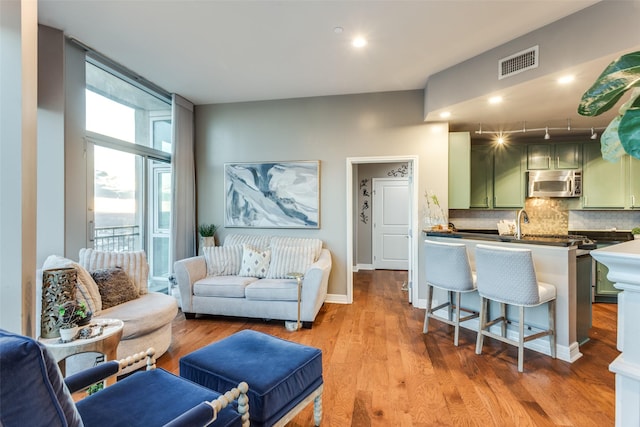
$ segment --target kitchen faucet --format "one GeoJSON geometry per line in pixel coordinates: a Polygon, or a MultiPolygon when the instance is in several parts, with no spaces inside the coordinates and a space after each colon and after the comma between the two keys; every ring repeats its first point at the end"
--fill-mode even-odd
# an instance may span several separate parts
{"type": "Polygon", "coordinates": [[[520,209],[517,214],[516,227],[516,239],[520,239],[522,238],[521,225],[521,220],[523,219],[525,223],[529,223],[529,218],[527,213],[524,209],[520,209]]]}

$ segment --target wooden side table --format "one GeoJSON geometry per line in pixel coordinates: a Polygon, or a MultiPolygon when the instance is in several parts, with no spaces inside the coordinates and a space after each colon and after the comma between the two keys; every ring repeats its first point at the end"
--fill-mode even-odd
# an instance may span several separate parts
{"type": "MultiPolygon", "coordinates": [[[[79,338],[69,342],[61,342],[59,338],[39,338],[39,341],[43,343],[54,357],[60,368],[64,377],[67,369],[65,359],[70,356],[82,353],[91,352],[95,352],[104,354],[107,360],[117,360],[117,348],[121,339],[124,325],[122,321],[118,319],[105,319],[96,320],[90,324],[105,326],[101,335],[85,339],[79,338]]],[[[115,377],[112,377],[107,380],[107,386],[115,382],[115,377]]]]}

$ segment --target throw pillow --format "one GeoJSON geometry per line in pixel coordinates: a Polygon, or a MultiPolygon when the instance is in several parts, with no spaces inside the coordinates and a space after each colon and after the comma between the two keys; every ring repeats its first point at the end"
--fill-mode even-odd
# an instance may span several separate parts
{"type": "Polygon", "coordinates": [[[234,245],[232,246],[223,246],[203,247],[203,253],[207,267],[207,276],[237,275],[239,272],[241,267],[243,252],[243,245],[234,245]]]}
{"type": "Polygon", "coordinates": [[[309,267],[314,261],[315,248],[308,246],[274,246],[272,250],[272,256],[267,278],[280,279],[290,278],[289,273],[305,273],[309,267]]]}
{"type": "Polygon", "coordinates": [[[42,269],[45,270],[49,269],[73,267],[77,272],[77,286],[76,299],[85,303],[94,316],[98,314],[103,308],[100,293],[97,285],[88,271],[79,264],[69,259],[56,255],[50,255],[44,262],[42,269]]]}
{"type": "Polygon", "coordinates": [[[313,249],[314,257],[313,261],[316,262],[322,250],[323,243],[322,240],[315,238],[303,238],[280,236],[273,236],[271,240],[271,247],[273,248],[277,246],[292,246],[301,247],[299,246],[309,247],[313,249]]]}
{"type": "Polygon", "coordinates": [[[249,245],[243,244],[243,250],[242,263],[240,271],[238,275],[241,276],[262,278],[266,277],[269,267],[271,256],[271,250],[259,251],[249,245]]]}
{"type": "Polygon", "coordinates": [[[92,271],[91,274],[97,285],[101,295],[103,310],[137,298],[139,297],[138,290],[133,283],[125,271],[119,267],[109,268],[92,271]]]}

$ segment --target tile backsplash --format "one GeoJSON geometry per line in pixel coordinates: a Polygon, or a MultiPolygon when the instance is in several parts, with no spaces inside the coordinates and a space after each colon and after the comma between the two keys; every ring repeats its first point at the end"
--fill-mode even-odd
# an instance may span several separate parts
{"type": "MultiPolygon", "coordinates": [[[[635,227],[640,226],[640,210],[571,210],[573,201],[569,199],[557,198],[546,199],[540,198],[530,198],[526,200],[525,209],[531,222],[522,225],[522,232],[528,234],[566,234],[571,230],[611,230],[628,231],[635,227]]],[[[473,210],[449,210],[449,220],[459,229],[484,229],[497,230],[497,223],[502,220],[515,221],[518,210],[473,210]]]]}

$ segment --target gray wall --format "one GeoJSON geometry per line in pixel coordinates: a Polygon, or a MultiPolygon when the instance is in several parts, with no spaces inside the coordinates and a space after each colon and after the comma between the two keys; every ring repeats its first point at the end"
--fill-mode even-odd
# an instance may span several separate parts
{"type": "Polygon", "coordinates": [[[396,156],[418,156],[418,194],[423,194],[426,188],[443,195],[446,204],[448,166],[447,162],[448,126],[440,124],[425,124],[422,119],[423,107],[423,91],[409,91],[283,100],[199,106],[195,108],[196,138],[197,223],[210,222],[223,225],[224,215],[223,164],[228,162],[298,160],[321,160],[321,204],[320,229],[314,230],[219,229],[221,242],[230,231],[260,234],[271,233],[320,238],[333,253],[333,266],[329,286],[329,294],[343,296],[347,294],[347,275],[352,273],[347,264],[347,222],[346,201],[346,159],[357,157],[396,156]]]}
{"type": "MultiPolygon", "coordinates": [[[[638,17],[640,13],[640,1],[629,1],[607,0],[596,4],[566,17],[433,75],[429,76],[425,91],[425,118],[429,112],[484,95],[571,67],[636,47],[640,41],[640,30],[638,30],[638,17]],[[531,47],[539,44],[540,54],[540,67],[501,80],[497,80],[497,68],[498,60],[531,47]]],[[[495,24],[499,26],[499,18],[495,24]]]]}

